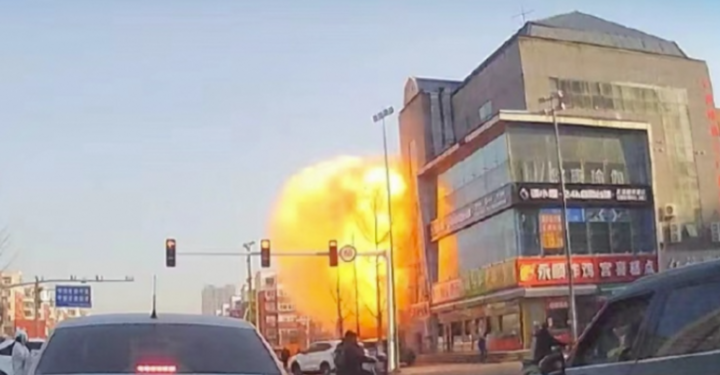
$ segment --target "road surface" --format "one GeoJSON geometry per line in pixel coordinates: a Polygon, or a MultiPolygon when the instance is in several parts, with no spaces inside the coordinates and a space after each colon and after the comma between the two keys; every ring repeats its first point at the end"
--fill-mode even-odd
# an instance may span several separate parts
{"type": "Polygon", "coordinates": [[[401,375],[490,375],[517,375],[521,374],[521,364],[517,362],[508,362],[510,363],[488,364],[448,364],[426,365],[420,365],[412,367],[405,367],[401,369],[401,375]]]}

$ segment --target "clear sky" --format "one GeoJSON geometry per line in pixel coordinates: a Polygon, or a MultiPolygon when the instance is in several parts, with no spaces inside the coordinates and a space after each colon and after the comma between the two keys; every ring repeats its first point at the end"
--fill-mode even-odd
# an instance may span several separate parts
{"type": "Polygon", "coordinates": [[[286,178],[309,164],[343,154],[364,155],[381,153],[381,132],[371,121],[372,114],[386,105],[401,106],[403,84],[409,75],[462,79],[522,25],[521,6],[535,19],[579,9],[677,42],[692,57],[707,60],[716,86],[720,80],[717,20],[720,4],[696,0],[670,6],[668,1],[565,1],[555,0],[477,1],[299,0],[36,1],[1,0],[0,11],[0,224],[6,225],[13,238],[10,252],[20,252],[10,268],[22,270],[26,276],[64,277],[68,275],[118,277],[134,275],[136,283],[95,285],[96,312],[149,310],[152,274],[159,275],[159,308],[168,311],[200,312],[200,290],[204,284],[239,283],[245,276],[242,259],[180,259],[176,270],[164,270],[164,237],[176,236],[179,251],[236,250],[242,242],[262,237],[273,201],[286,178]]]}

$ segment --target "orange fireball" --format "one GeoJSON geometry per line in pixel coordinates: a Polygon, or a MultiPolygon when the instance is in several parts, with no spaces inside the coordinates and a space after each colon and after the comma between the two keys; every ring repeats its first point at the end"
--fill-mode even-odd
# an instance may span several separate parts
{"type": "MultiPolygon", "coordinates": [[[[363,254],[389,248],[389,230],[388,199],[385,168],[381,160],[369,160],[353,157],[341,157],[306,168],[290,178],[277,202],[271,222],[270,231],[274,250],[286,252],[327,251],[329,240],[337,240],[338,246],[353,245],[359,254],[354,262],[348,263],[341,261],[339,267],[331,268],[327,257],[283,257],[278,259],[278,270],[283,287],[291,296],[298,310],[320,323],[330,332],[336,328],[340,319],[345,329],[355,329],[358,322],[364,337],[376,336],[378,312],[385,323],[387,311],[385,292],[386,263],[383,258],[363,254]]],[[[411,237],[416,228],[411,216],[413,211],[409,185],[397,168],[391,165],[390,177],[393,229],[396,265],[395,269],[396,291],[406,291],[410,278],[404,264],[418,256],[411,237]]],[[[397,293],[398,309],[408,304],[407,293],[397,293]]]]}

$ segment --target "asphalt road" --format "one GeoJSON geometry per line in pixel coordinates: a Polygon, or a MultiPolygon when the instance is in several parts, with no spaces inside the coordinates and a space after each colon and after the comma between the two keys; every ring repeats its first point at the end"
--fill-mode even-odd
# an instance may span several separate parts
{"type": "Polygon", "coordinates": [[[402,368],[400,374],[403,375],[488,375],[517,375],[521,374],[521,364],[516,362],[509,363],[489,364],[447,364],[425,365],[402,368]]]}

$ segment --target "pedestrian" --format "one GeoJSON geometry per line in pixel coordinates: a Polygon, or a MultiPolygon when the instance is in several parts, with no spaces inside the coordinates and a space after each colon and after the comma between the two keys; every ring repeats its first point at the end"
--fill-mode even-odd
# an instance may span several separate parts
{"type": "Polygon", "coordinates": [[[288,362],[290,358],[290,352],[288,348],[287,347],[283,347],[280,354],[281,360],[285,369],[288,369],[288,362]]]}
{"type": "Polygon", "coordinates": [[[479,333],[478,342],[478,349],[480,356],[480,360],[482,363],[486,362],[487,358],[487,332],[485,329],[481,329],[479,333]]]}
{"type": "Polygon", "coordinates": [[[30,353],[27,347],[28,338],[26,333],[22,330],[16,330],[15,341],[12,351],[12,359],[13,375],[26,375],[30,364],[30,353]]]}
{"type": "Polygon", "coordinates": [[[544,358],[552,353],[553,347],[558,346],[565,346],[566,344],[556,339],[550,332],[548,323],[544,322],[537,331],[534,336],[533,362],[537,364],[544,358]]]}

